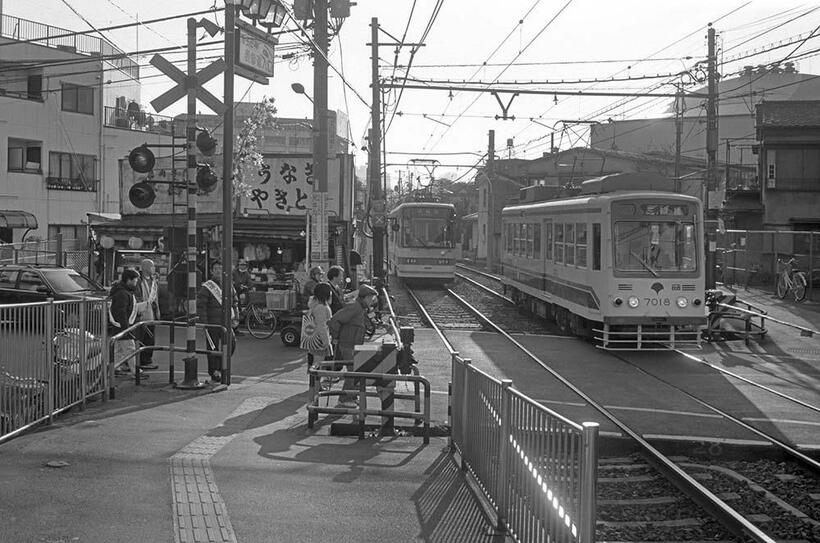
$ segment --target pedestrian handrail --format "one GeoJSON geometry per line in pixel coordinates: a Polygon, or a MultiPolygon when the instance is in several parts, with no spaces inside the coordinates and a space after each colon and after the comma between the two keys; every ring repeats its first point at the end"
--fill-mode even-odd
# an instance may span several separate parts
{"type": "Polygon", "coordinates": [[[365,422],[367,416],[379,416],[389,418],[409,418],[421,423],[422,427],[424,444],[429,444],[431,413],[431,386],[428,379],[419,375],[409,375],[355,371],[341,371],[320,369],[322,364],[330,366],[337,365],[352,366],[353,360],[323,362],[312,366],[308,371],[310,382],[309,390],[310,398],[307,406],[308,416],[308,427],[312,428],[319,413],[353,415],[359,426],[358,435],[360,440],[365,438],[365,422]],[[415,411],[405,411],[393,409],[368,409],[366,399],[369,394],[366,390],[369,381],[373,380],[389,387],[394,387],[396,382],[414,383],[415,394],[406,394],[394,393],[395,399],[415,399],[415,411]],[[357,407],[341,407],[319,406],[320,399],[341,395],[342,394],[358,395],[359,399],[357,407]],[[353,390],[323,390],[321,384],[322,378],[344,378],[355,379],[357,388],[353,390]],[[419,412],[418,385],[423,385],[423,410],[419,412]]]}
{"type": "MultiPolygon", "coordinates": [[[[180,322],[173,320],[147,320],[136,322],[125,329],[110,337],[108,342],[110,363],[108,365],[108,370],[110,382],[114,382],[114,372],[116,367],[137,357],[140,353],[150,351],[169,352],[169,384],[173,384],[175,371],[174,352],[187,352],[187,346],[164,345],[142,346],[130,353],[123,360],[114,360],[113,351],[113,345],[117,341],[146,325],[163,326],[168,326],[172,332],[168,342],[173,343],[174,339],[173,331],[177,327],[181,327],[180,322]]],[[[195,354],[209,355],[218,354],[222,356],[222,371],[226,366],[227,350],[230,346],[230,342],[223,342],[222,350],[198,349],[193,350],[195,354]]],[[[227,330],[223,325],[195,323],[195,328],[204,330],[219,328],[224,334],[227,330]]],[[[136,385],[141,384],[141,376],[139,370],[135,374],[136,385]]],[[[109,394],[113,394],[113,390],[109,390],[109,394]]]]}
{"type": "Polygon", "coordinates": [[[396,343],[397,350],[401,350],[403,348],[400,336],[400,328],[392,304],[390,300],[389,293],[386,288],[382,288],[380,294],[386,302],[389,313],[388,318],[392,334],[396,343]]]}
{"type": "Polygon", "coordinates": [[[471,474],[496,513],[496,528],[507,531],[516,541],[559,541],[587,543],[595,541],[598,423],[577,424],[536,402],[512,387],[512,380],[498,380],[474,367],[470,360],[453,354],[451,445],[460,454],[461,468],[471,474]]]}

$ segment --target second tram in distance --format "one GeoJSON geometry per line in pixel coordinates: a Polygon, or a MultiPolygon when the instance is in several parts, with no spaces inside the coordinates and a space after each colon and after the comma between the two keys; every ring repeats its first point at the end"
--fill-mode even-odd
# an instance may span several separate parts
{"type": "Polygon", "coordinates": [[[508,282],[507,291],[513,299],[541,316],[553,318],[559,325],[575,334],[593,338],[600,348],[615,350],[642,350],[699,347],[702,327],[706,325],[705,290],[705,261],[702,206],[698,198],[671,192],[669,179],[649,174],[615,174],[583,182],[580,195],[508,206],[502,210],[502,273],[508,282]]]}
{"type": "Polygon", "coordinates": [[[452,204],[429,202],[401,203],[389,213],[388,258],[388,272],[404,280],[420,280],[446,282],[454,280],[456,264],[461,258],[461,248],[457,246],[455,236],[455,209],[452,204]]]}

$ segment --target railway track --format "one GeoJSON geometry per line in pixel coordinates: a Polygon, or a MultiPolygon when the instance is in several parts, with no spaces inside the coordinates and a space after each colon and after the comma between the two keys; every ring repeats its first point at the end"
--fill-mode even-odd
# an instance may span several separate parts
{"type": "MultiPolygon", "coordinates": [[[[820,541],[820,500],[812,499],[820,490],[818,465],[814,460],[782,441],[761,431],[755,432],[788,454],[793,460],[786,462],[769,460],[701,462],[694,458],[665,456],[610,412],[550,368],[548,364],[508,335],[503,323],[497,323],[455,292],[455,288],[447,294],[469,308],[485,326],[505,335],[512,343],[616,425],[639,445],[641,453],[627,458],[603,459],[599,469],[599,515],[598,538],[604,540],[657,541],[730,539],[735,535],[753,541],[791,540],[820,541]]],[[[501,283],[498,278],[461,266],[463,284],[457,288],[480,288],[476,283],[484,285],[480,297],[486,298],[491,290],[500,298],[501,283]],[[468,274],[474,282],[465,281],[468,274]]],[[[645,372],[723,415],[730,424],[746,424],[716,406],[712,406],[672,383],[645,372]]],[[[439,330],[440,335],[451,351],[446,330],[439,330]]],[[[431,325],[436,328],[436,313],[428,314],[431,325]]],[[[418,298],[419,312],[424,314],[424,299],[418,298]]],[[[622,362],[632,364],[623,356],[613,356],[622,362]]],[[[747,380],[751,385],[767,388],[747,380]]]]}

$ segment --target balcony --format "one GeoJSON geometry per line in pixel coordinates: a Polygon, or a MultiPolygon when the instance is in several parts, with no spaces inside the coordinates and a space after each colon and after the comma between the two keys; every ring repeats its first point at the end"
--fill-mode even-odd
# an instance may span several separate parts
{"type": "Polygon", "coordinates": [[[46,188],[49,190],[73,191],[88,192],[97,192],[99,184],[99,180],[75,179],[56,177],[50,177],[46,177],[46,188]]]}
{"type": "MultiPolygon", "coordinates": [[[[104,108],[104,122],[105,126],[130,130],[166,135],[171,135],[174,118],[153,114],[148,114],[143,111],[129,111],[128,109],[106,106],[104,108]]],[[[181,135],[185,133],[183,126],[179,125],[176,128],[176,133],[181,135]]]]}
{"type": "Polygon", "coordinates": [[[125,56],[124,52],[107,41],[88,35],[71,35],[71,31],[57,27],[8,15],[3,14],[0,23],[0,37],[18,41],[37,40],[35,44],[82,55],[98,57],[121,71],[133,79],[139,80],[139,65],[133,60],[125,56]]]}

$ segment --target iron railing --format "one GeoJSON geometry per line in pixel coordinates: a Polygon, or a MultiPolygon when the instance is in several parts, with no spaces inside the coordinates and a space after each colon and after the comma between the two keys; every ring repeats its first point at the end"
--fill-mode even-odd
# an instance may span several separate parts
{"type": "Polygon", "coordinates": [[[66,178],[47,176],[46,179],[46,189],[51,190],[78,191],[85,192],[97,192],[100,181],[95,179],[71,178],[66,178]]]}
{"type": "Polygon", "coordinates": [[[452,365],[452,443],[461,456],[462,469],[469,471],[496,513],[497,528],[506,530],[516,541],[594,542],[595,538],[598,425],[593,423],[576,424],[529,398],[513,388],[510,380],[500,381],[473,367],[470,361],[454,354],[452,365]]]}
{"type": "Polygon", "coordinates": [[[777,263],[778,259],[788,259],[794,257],[798,262],[798,269],[805,272],[808,279],[808,299],[820,299],[817,287],[820,286],[820,232],[796,231],[743,230],[727,230],[717,235],[717,255],[716,259],[717,273],[717,282],[727,286],[736,285],[746,287],[753,286],[774,291],[778,270],[777,263]]]}
{"type": "Polygon", "coordinates": [[[79,35],[65,29],[9,15],[3,14],[0,20],[0,36],[18,41],[35,40],[35,44],[79,54],[100,57],[104,60],[135,80],[139,79],[139,66],[137,62],[126,56],[123,51],[110,43],[100,38],[84,34],[79,35]]]}
{"type": "Polygon", "coordinates": [[[0,243],[0,265],[19,264],[36,264],[55,265],[59,263],[84,273],[88,272],[89,257],[88,252],[88,240],[78,238],[66,240],[44,240],[5,244],[0,243]]]}
{"type": "Polygon", "coordinates": [[[51,301],[26,304],[0,305],[0,443],[39,423],[52,420],[53,416],[76,405],[84,405],[89,398],[100,395],[105,398],[108,390],[108,365],[106,300],[51,301]]]}
{"type": "MultiPolygon", "coordinates": [[[[143,111],[130,111],[124,108],[104,106],[104,122],[105,126],[152,133],[163,135],[171,135],[174,118],[155,114],[148,114],[143,111]]],[[[178,127],[177,133],[181,134],[185,132],[180,123],[178,127]]]]}

